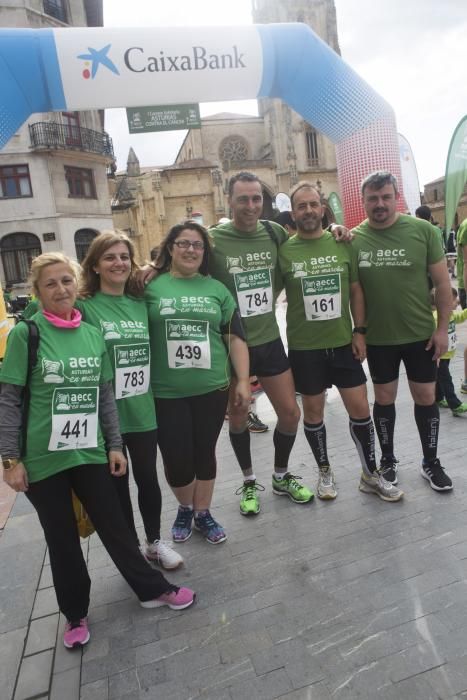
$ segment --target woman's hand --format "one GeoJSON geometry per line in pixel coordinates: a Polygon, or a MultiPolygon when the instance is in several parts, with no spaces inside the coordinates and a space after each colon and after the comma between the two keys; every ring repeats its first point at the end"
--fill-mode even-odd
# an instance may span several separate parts
{"type": "Polygon", "coordinates": [[[3,479],[6,484],[16,492],[26,492],[28,489],[29,483],[26,469],[21,461],[9,470],[3,470],[3,479]]]}
{"type": "Polygon", "coordinates": [[[135,274],[135,278],[139,289],[143,291],[146,285],[156,276],[157,276],[158,272],[153,266],[148,264],[141,267],[135,274]]]}
{"type": "Polygon", "coordinates": [[[237,407],[248,408],[251,401],[251,391],[249,378],[245,379],[237,380],[235,388],[234,397],[234,405],[237,407]]]}
{"type": "Polygon", "coordinates": [[[108,459],[110,471],[111,475],[118,477],[125,475],[127,467],[127,461],[122,451],[118,450],[110,450],[108,454],[108,459]]]}

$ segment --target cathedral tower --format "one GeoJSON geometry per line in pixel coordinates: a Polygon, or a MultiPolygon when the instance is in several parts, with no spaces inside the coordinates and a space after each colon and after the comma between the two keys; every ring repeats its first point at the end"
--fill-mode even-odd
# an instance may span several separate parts
{"type": "MultiPolygon", "coordinates": [[[[276,163],[278,184],[281,190],[286,191],[301,178],[317,182],[325,198],[336,188],[336,165],[334,145],[280,99],[262,98],[258,100],[260,116],[264,117],[265,137],[270,155],[276,163]]],[[[252,9],[253,21],[259,24],[297,22],[303,22],[309,26],[333,49],[340,54],[337,33],[337,24],[334,0],[252,0],[252,9]]]]}

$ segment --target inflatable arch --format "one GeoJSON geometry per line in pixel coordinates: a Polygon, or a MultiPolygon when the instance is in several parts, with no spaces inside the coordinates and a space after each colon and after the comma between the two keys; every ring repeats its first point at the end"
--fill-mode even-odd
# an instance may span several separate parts
{"type": "Polygon", "coordinates": [[[269,24],[237,27],[130,28],[4,29],[0,31],[0,149],[27,118],[34,112],[79,110],[243,99],[262,97],[279,97],[336,144],[338,174],[347,227],[355,225],[364,217],[360,202],[359,183],[368,173],[377,169],[387,169],[397,176],[401,183],[399,152],[395,118],[392,108],[305,24],[269,24]]]}

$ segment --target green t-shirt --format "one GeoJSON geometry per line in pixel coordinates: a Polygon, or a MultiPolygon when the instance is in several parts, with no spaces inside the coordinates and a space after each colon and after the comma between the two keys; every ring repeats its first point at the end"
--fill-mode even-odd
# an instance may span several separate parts
{"type": "Polygon", "coordinates": [[[96,327],[103,335],[113,373],[113,381],[119,417],[121,434],[154,430],[157,426],[153,396],[150,387],[150,349],[147,310],[144,300],[121,296],[108,295],[98,291],[93,297],[80,300],[76,304],[84,314],[85,321],[96,327]]]}
{"type": "Polygon", "coordinates": [[[237,230],[232,221],[209,230],[212,246],[210,269],[212,276],[222,282],[229,290],[236,300],[246,332],[248,346],[256,346],[279,338],[280,334],[275,315],[275,301],[283,286],[278,267],[278,247],[288,239],[287,233],[280,225],[270,222],[274,232],[275,242],[262,223],[258,222],[256,232],[248,233],[237,230]]]}
{"type": "Polygon", "coordinates": [[[352,324],[349,306],[350,300],[350,283],[358,281],[358,276],[356,252],[352,246],[336,242],[331,233],[325,231],[319,239],[304,239],[296,235],[291,238],[280,248],[279,259],[281,274],[284,279],[287,298],[287,335],[289,348],[296,350],[308,350],[340,347],[352,342],[352,324]]]}
{"type": "Polygon", "coordinates": [[[26,307],[22,313],[22,317],[26,319],[30,319],[33,315],[37,313],[40,309],[39,303],[37,299],[32,299],[26,307]]]}
{"type": "Polygon", "coordinates": [[[166,272],[150,282],[145,289],[145,298],[148,308],[151,349],[151,384],[154,395],[158,398],[178,398],[205,394],[228,386],[230,381],[230,365],[227,350],[223,340],[222,327],[229,323],[236,308],[234,299],[223,284],[209,277],[198,275],[193,278],[177,278],[166,272]]]}
{"type": "MultiPolygon", "coordinates": [[[[40,312],[32,317],[39,329],[40,337],[37,362],[31,374],[26,453],[23,457],[29,480],[33,483],[75,466],[88,463],[107,463],[107,457],[98,420],[99,385],[111,380],[112,374],[101,333],[83,321],[77,329],[60,329],[50,324],[40,312]]],[[[25,323],[19,323],[11,332],[8,339],[7,351],[0,375],[0,381],[24,387],[27,376],[29,331],[25,323]]]]}
{"type": "Polygon", "coordinates": [[[456,238],[457,252],[456,272],[457,276],[457,285],[459,289],[465,289],[464,280],[464,264],[463,247],[467,245],[467,218],[461,224],[458,229],[456,238]]]}
{"type": "Polygon", "coordinates": [[[352,231],[356,234],[353,244],[358,253],[359,276],[365,295],[367,314],[367,343],[377,345],[391,345],[411,343],[429,338],[435,328],[431,308],[428,279],[428,266],[436,263],[444,258],[444,253],[438,236],[433,235],[433,226],[424,220],[401,214],[393,225],[386,229],[373,229],[366,220],[352,231]]]}

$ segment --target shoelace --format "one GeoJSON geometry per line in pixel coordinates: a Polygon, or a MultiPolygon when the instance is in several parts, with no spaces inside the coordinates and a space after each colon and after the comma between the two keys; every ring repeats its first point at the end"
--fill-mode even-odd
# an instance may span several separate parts
{"type": "Polygon", "coordinates": [[[255,498],[255,491],[257,490],[261,491],[265,491],[265,487],[257,482],[254,482],[250,484],[244,484],[236,490],[235,494],[238,495],[243,494],[245,500],[250,500],[255,498]]]}
{"type": "Polygon", "coordinates": [[[299,481],[297,480],[301,480],[303,477],[297,475],[297,476],[290,474],[286,474],[282,479],[282,481],[287,482],[291,487],[296,489],[299,490],[303,488],[303,486],[297,482],[299,481]]]}
{"type": "Polygon", "coordinates": [[[190,523],[193,516],[193,511],[184,510],[182,511],[178,511],[174,525],[174,527],[179,528],[185,528],[190,523]]]}
{"type": "Polygon", "coordinates": [[[325,470],[319,470],[321,482],[323,486],[328,487],[333,485],[333,476],[330,468],[329,468],[325,470]]]}

